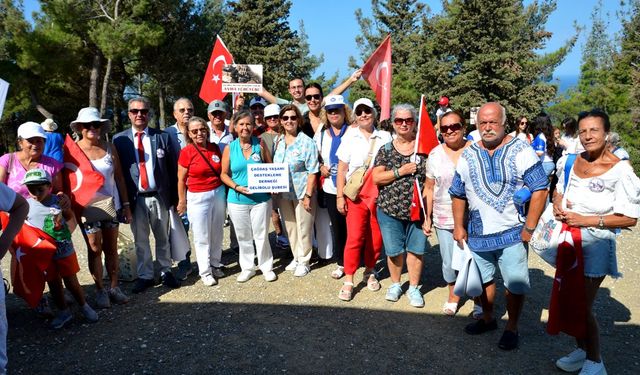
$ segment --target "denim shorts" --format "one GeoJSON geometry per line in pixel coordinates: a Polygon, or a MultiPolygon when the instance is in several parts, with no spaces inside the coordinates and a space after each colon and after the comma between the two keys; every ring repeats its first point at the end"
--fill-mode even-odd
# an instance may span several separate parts
{"type": "Polygon", "coordinates": [[[116,219],[102,221],[92,222],[88,222],[83,224],[84,228],[84,232],[87,234],[94,234],[100,232],[103,228],[106,229],[116,228],[119,226],[119,222],[116,217],[116,219]]]}
{"type": "Polygon", "coordinates": [[[504,281],[504,285],[512,294],[527,294],[530,289],[527,249],[521,241],[515,244],[506,248],[492,251],[476,252],[471,252],[482,276],[483,285],[494,279],[497,263],[504,281]]]}
{"type": "Polygon", "coordinates": [[[377,208],[377,217],[383,241],[385,252],[387,256],[394,257],[402,254],[406,251],[417,255],[424,255],[428,243],[427,238],[423,232],[420,223],[396,219],[384,213],[382,209],[377,208]]]}
{"type": "Polygon", "coordinates": [[[623,276],[618,270],[616,251],[616,235],[613,231],[606,229],[600,229],[591,227],[581,228],[582,246],[584,265],[584,272],[585,276],[595,278],[609,275],[615,278],[623,276]]]}
{"type": "Polygon", "coordinates": [[[548,177],[549,176],[553,173],[553,172],[555,169],[555,163],[551,162],[543,162],[542,165],[543,169],[548,177]]]}
{"type": "Polygon", "coordinates": [[[456,272],[452,267],[453,246],[454,246],[453,234],[453,230],[445,229],[435,228],[437,234],[442,262],[442,271],[443,279],[448,283],[454,283],[457,277],[456,272]]]}

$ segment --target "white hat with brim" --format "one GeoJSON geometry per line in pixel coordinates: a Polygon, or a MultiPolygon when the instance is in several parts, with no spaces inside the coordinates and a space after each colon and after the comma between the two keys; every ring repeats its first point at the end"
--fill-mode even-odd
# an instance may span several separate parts
{"type": "Polygon", "coordinates": [[[359,105],[363,105],[373,109],[374,107],[373,103],[370,99],[366,98],[361,98],[355,101],[353,108],[356,109],[359,105]]]}
{"type": "Polygon", "coordinates": [[[102,133],[106,134],[110,131],[111,121],[107,119],[102,119],[98,109],[94,107],[85,107],[80,110],[76,119],[72,122],[70,124],[71,129],[76,133],[80,133],[82,129],[78,129],[78,125],[91,123],[95,122],[99,122],[103,124],[102,133]]]}
{"type": "Polygon", "coordinates": [[[36,185],[40,184],[51,183],[51,177],[48,172],[43,169],[39,168],[35,168],[27,171],[22,181],[22,184],[27,185],[36,185]]]}
{"type": "Polygon", "coordinates": [[[58,127],[57,123],[52,120],[52,119],[49,118],[40,124],[42,128],[46,131],[50,132],[54,132],[58,127]]]}
{"type": "Polygon", "coordinates": [[[345,104],[343,95],[329,95],[324,98],[325,106],[323,107],[327,110],[339,108],[343,108],[345,104]]]}
{"type": "Polygon", "coordinates": [[[46,135],[41,125],[35,122],[26,122],[20,125],[17,132],[17,136],[22,139],[28,139],[38,137],[46,139],[46,135]]]}
{"type": "Polygon", "coordinates": [[[264,109],[264,116],[265,118],[273,116],[279,116],[280,111],[281,109],[279,105],[277,104],[268,104],[264,109]]]}

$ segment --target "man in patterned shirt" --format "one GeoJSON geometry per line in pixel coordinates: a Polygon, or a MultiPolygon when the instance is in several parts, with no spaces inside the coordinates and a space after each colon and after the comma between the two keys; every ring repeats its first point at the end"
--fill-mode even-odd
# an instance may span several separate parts
{"type": "Polygon", "coordinates": [[[518,321],[524,301],[524,295],[530,290],[526,247],[545,205],[547,194],[548,180],[538,157],[528,143],[505,134],[506,110],[498,103],[487,103],[480,108],[476,119],[482,141],[469,146],[460,157],[450,190],[454,220],[454,239],[460,243],[466,240],[482,276],[483,292],[481,299],[484,313],[482,319],[465,327],[465,332],[474,335],[497,329],[497,323],[493,316],[493,307],[496,288],[494,278],[497,263],[504,281],[508,315],[508,321],[498,345],[503,350],[514,350],[518,344],[518,321]],[[528,217],[519,216],[513,200],[514,193],[525,186],[532,192],[528,217]]]}

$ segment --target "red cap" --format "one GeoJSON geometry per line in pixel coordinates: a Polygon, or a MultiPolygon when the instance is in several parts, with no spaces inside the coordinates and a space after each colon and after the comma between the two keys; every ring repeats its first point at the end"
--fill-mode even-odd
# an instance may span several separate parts
{"type": "Polygon", "coordinates": [[[448,106],[449,102],[449,99],[445,96],[443,96],[439,99],[438,104],[439,105],[444,106],[448,106]]]}

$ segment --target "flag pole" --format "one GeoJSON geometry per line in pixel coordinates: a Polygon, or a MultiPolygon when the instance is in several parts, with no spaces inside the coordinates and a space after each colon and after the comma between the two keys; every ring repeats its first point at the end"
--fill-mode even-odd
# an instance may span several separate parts
{"type": "Polygon", "coordinates": [[[414,158],[416,157],[419,143],[420,140],[418,138],[420,135],[420,131],[422,120],[421,118],[423,110],[424,102],[424,94],[421,95],[419,112],[418,125],[416,132],[416,137],[414,145],[414,152],[413,154],[414,158]]]}

